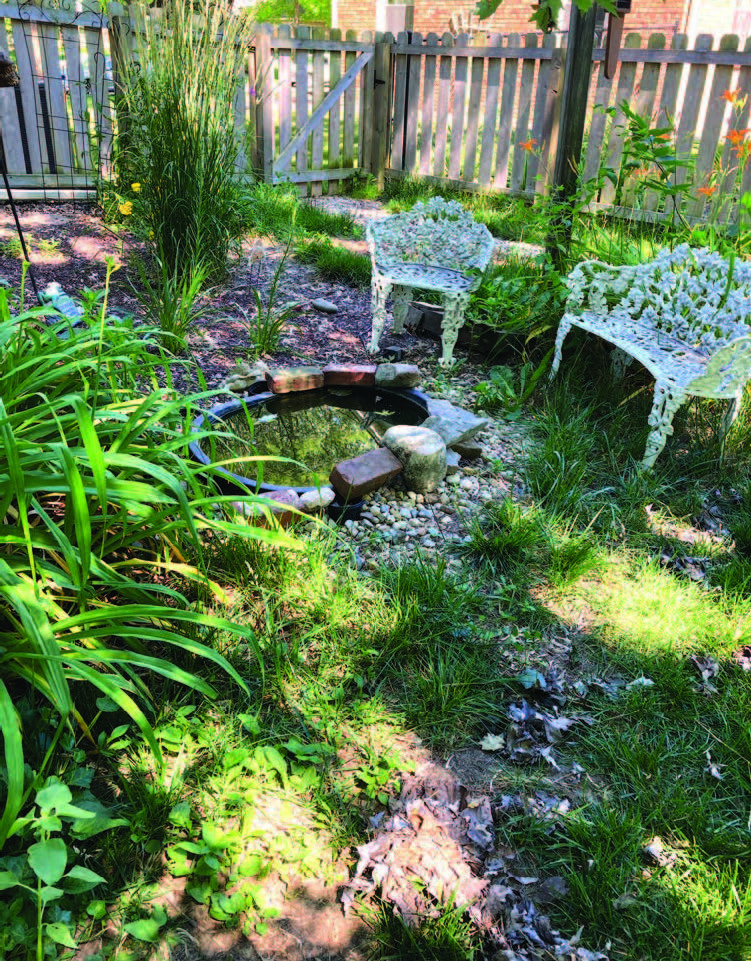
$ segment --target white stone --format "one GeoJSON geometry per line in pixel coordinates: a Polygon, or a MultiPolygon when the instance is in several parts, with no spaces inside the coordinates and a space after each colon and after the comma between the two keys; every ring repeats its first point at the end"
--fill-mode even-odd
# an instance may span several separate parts
{"type": "Polygon", "coordinates": [[[398,425],[389,429],[383,437],[383,443],[404,466],[403,480],[408,489],[425,493],[434,490],[438,487],[446,473],[446,446],[442,438],[434,432],[425,428],[406,425],[398,425]]]}
{"type": "Polygon", "coordinates": [[[339,309],[337,305],[329,301],[322,298],[311,301],[311,306],[317,310],[326,313],[337,313],[339,309]]]}
{"type": "Polygon", "coordinates": [[[307,491],[300,496],[300,500],[302,505],[303,510],[309,512],[326,508],[332,503],[335,497],[335,493],[332,488],[328,487],[321,487],[323,488],[307,491]]]}

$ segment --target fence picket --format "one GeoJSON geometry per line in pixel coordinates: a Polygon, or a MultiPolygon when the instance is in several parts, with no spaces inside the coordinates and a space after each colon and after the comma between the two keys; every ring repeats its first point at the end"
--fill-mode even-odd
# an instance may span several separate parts
{"type": "Polygon", "coordinates": [[[438,38],[436,33],[429,33],[425,40],[424,72],[423,79],[421,123],[420,168],[421,175],[429,175],[431,170],[431,160],[433,137],[436,70],[438,58],[438,38]]]}
{"type": "MultiPolygon", "coordinates": [[[[521,146],[522,142],[526,142],[531,137],[530,122],[536,60],[525,57],[522,61],[521,74],[521,81],[519,93],[511,175],[511,189],[516,190],[522,189],[526,170],[529,163],[535,160],[530,151],[521,146]]],[[[525,37],[525,48],[537,47],[537,35],[529,32],[525,37]]]]}
{"type": "MultiPolygon", "coordinates": [[[[345,91],[343,99],[344,103],[344,130],[342,168],[354,167],[356,154],[355,149],[356,88],[353,84],[345,91]]],[[[345,52],[345,73],[354,65],[356,57],[355,51],[350,49],[345,52]]],[[[346,32],[347,41],[357,40],[357,32],[352,30],[346,32]]]]}
{"type": "Polygon", "coordinates": [[[452,58],[447,52],[453,45],[453,36],[447,32],[443,35],[440,49],[438,102],[435,133],[435,147],[433,171],[433,175],[437,177],[444,177],[446,172],[446,155],[452,64],[452,58]]]}
{"type": "Polygon", "coordinates": [[[41,115],[41,111],[38,101],[38,88],[36,84],[29,47],[32,41],[30,36],[27,46],[27,39],[22,21],[12,21],[12,28],[13,43],[18,71],[22,79],[20,85],[20,98],[26,125],[27,145],[32,173],[42,174],[43,169],[39,133],[38,119],[41,115]]]}
{"type": "Polygon", "coordinates": [[[278,75],[278,83],[274,84],[273,69],[273,60],[270,66],[269,88],[274,88],[277,96],[279,123],[279,135],[278,152],[281,153],[291,141],[292,135],[293,104],[292,99],[292,49],[282,44],[282,41],[291,40],[291,29],[289,25],[281,25],[277,33],[278,40],[280,44],[277,49],[278,75]]]}
{"type": "MultiPolygon", "coordinates": [[[[635,61],[621,60],[618,72],[615,113],[610,129],[606,156],[604,160],[607,166],[613,169],[617,175],[620,168],[624,145],[623,138],[623,129],[625,122],[625,115],[620,106],[623,101],[631,101],[635,83],[637,65],[635,61]]],[[[601,193],[601,203],[612,204],[615,198],[615,187],[608,179],[603,186],[601,193]]],[[[632,33],[625,38],[624,49],[640,49],[641,44],[640,34],[632,33]]]]}
{"type": "MultiPolygon", "coordinates": [[[[462,177],[464,181],[473,182],[476,177],[476,163],[479,123],[483,91],[483,83],[485,68],[485,59],[481,57],[473,57],[471,63],[471,75],[469,104],[465,144],[465,153],[463,173],[462,177]]],[[[486,40],[483,34],[477,34],[474,38],[475,43],[482,43],[486,40]]]]}
{"type": "MultiPolygon", "coordinates": [[[[500,57],[493,57],[488,60],[485,107],[483,118],[483,128],[478,177],[480,187],[485,188],[489,186],[490,182],[496,126],[496,119],[498,108],[501,66],[502,62],[500,57]]],[[[494,35],[487,39],[490,47],[501,47],[501,36],[494,35]]]]}
{"type": "MultiPolygon", "coordinates": [[[[541,161],[544,167],[547,159],[545,153],[546,145],[543,132],[548,104],[548,88],[551,76],[552,64],[552,60],[540,60],[537,70],[537,80],[534,98],[534,108],[531,129],[531,139],[536,141],[535,149],[527,154],[527,190],[531,182],[536,193],[541,183],[539,172],[541,161]]],[[[553,49],[556,41],[554,35],[550,34],[543,37],[543,47],[553,49]]]]}
{"type": "MultiPolygon", "coordinates": [[[[375,101],[375,89],[376,67],[374,55],[370,60],[361,74],[361,82],[359,122],[359,166],[364,170],[371,171],[373,162],[375,101]]],[[[374,34],[367,31],[363,36],[363,41],[375,47],[374,34]]]]}
{"type": "MultiPolygon", "coordinates": [[[[729,89],[732,81],[733,67],[728,65],[716,65],[714,70],[703,128],[694,168],[694,188],[706,185],[712,171],[723,125],[726,101],[722,99],[723,92],[729,89]]],[[[704,198],[697,194],[686,206],[686,212],[689,217],[698,217],[704,208],[704,198]]],[[[726,35],[721,38],[719,47],[720,51],[737,51],[740,39],[735,35],[726,35]]]]}
{"type": "MultiPolygon", "coordinates": [[[[468,57],[464,55],[457,55],[454,60],[454,82],[452,92],[451,119],[451,138],[449,168],[449,178],[457,181],[461,175],[462,148],[464,140],[466,89],[468,69],[468,57]]],[[[456,46],[460,48],[466,47],[468,40],[467,35],[463,33],[456,37],[456,46]]]]}
{"type": "MultiPolygon", "coordinates": [[[[324,51],[319,49],[312,52],[312,98],[311,111],[313,112],[317,109],[324,97],[324,51]]],[[[313,170],[321,170],[323,163],[323,138],[325,117],[321,119],[312,132],[311,143],[311,165],[313,170]]],[[[313,181],[310,186],[310,194],[314,197],[322,195],[323,181],[313,181]]],[[[325,40],[325,32],[323,28],[317,27],[312,29],[312,40],[325,40]]]]}
{"type": "MultiPolygon", "coordinates": [[[[19,114],[17,107],[16,96],[19,87],[9,88],[0,88],[0,131],[7,168],[11,171],[28,173],[25,161],[19,114]]],[[[3,18],[0,22],[0,50],[9,57],[11,46],[8,41],[5,22],[3,18]]]]}
{"type": "MultiPolygon", "coordinates": [[[[632,106],[636,113],[650,122],[653,116],[661,69],[661,63],[653,61],[647,61],[644,65],[640,80],[635,89],[635,95],[632,106]]],[[[659,192],[652,190],[644,191],[644,196],[642,205],[644,209],[653,211],[658,209],[660,198],[659,192]]],[[[665,48],[665,38],[663,34],[652,34],[648,39],[647,48],[651,50],[665,48]]],[[[627,206],[635,202],[635,193],[633,183],[629,190],[625,192],[623,202],[627,206]]]]}
{"type": "MultiPolygon", "coordinates": [[[[494,186],[498,189],[505,189],[507,185],[511,140],[511,133],[515,100],[517,76],[519,65],[518,59],[507,57],[504,62],[502,94],[497,143],[496,168],[494,186]]],[[[520,47],[520,36],[516,34],[509,34],[507,41],[509,47],[520,47]]]]}

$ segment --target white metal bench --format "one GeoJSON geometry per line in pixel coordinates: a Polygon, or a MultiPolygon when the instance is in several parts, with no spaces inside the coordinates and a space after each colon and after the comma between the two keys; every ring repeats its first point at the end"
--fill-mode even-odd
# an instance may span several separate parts
{"type": "Polygon", "coordinates": [[[442,367],[453,364],[453,351],[471,293],[479,284],[493,252],[494,240],[486,227],[475,222],[458,202],[435,198],[417,204],[410,211],[368,224],[366,234],[373,265],[372,280],[372,327],[368,352],[377,353],[386,320],[386,299],[393,290],[392,327],[397,334],[402,330],[414,289],[443,292],[444,314],[442,325],[442,367]]]}
{"type": "Polygon", "coordinates": [[[626,366],[636,359],[655,376],[654,401],[648,423],[651,428],[642,465],[651,469],[672,430],[673,415],[688,396],[731,400],[722,424],[723,436],[736,418],[744,388],[751,375],[751,307],[751,264],[738,260],[729,262],[708,249],[694,249],[684,244],[642,265],[615,267],[591,260],[578,264],[566,280],[570,291],[557,335],[551,380],[561,363],[562,344],[572,325],[595,334],[616,346],[612,356],[614,379],[621,379],[626,366]]]}

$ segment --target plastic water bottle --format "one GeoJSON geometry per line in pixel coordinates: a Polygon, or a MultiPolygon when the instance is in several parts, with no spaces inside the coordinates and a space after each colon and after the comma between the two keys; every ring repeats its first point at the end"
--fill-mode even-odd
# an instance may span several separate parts
{"type": "Polygon", "coordinates": [[[41,299],[74,323],[83,315],[84,311],[82,306],[74,301],[71,297],[65,294],[58,282],[50,282],[41,294],[41,299]]]}

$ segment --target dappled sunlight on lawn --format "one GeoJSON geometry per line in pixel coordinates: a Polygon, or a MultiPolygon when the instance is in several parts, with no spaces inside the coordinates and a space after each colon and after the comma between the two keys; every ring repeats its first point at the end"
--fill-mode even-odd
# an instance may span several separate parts
{"type": "Polygon", "coordinates": [[[679,579],[676,575],[657,567],[655,562],[643,561],[627,572],[622,565],[614,565],[595,589],[590,591],[587,598],[592,610],[591,627],[619,648],[628,647],[643,653],[685,653],[701,651],[729,654],[748,630],[747,612],[729,613],[722,609],[718,595],[688,580],[679,579]]]}

